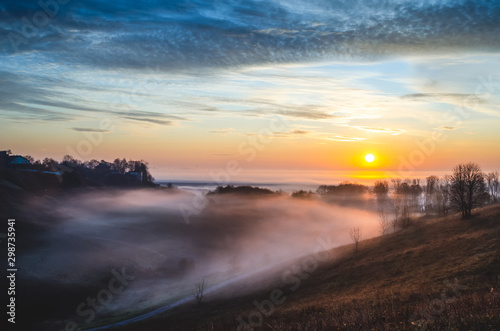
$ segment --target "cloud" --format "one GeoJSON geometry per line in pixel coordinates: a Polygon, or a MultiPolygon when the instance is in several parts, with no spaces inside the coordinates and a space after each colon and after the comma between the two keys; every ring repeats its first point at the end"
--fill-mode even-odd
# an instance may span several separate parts
{"type": "Polygon", "coordinates": [[[397,129],[378,127],[356,126],[351,126],[359,130],[361,130],[367,132],[376,133],[380,133],[394,135],[398,135],[403,133],[407,131],[403,129],[397,129]]]}
{"type": "Polygon", "coordinates": [[[294,130],[291,132],[289,133],[296,135],[302,135],[310,133],[310,131],[302,130],[297,130],[299,129],[295,130],[294,130]]]}
{"type": "Polygon", "coordinates": [[[288,132],[275,132],[274,135],[276,137],[286,137],[297,136],[301,136],[306,135],[312,133],[311,131],[304,130],[300,129],[296,129],[288,132]]]}
{"type": "Polygon", "coordinates": [[[366,140],[366,138],[358,137],[347,136],[343,136],[339,135],[340,136],[334,136],[323,138],[327,140],[328,140],[344,142],[350,142],[361,141],[366,140]]]}
{"type": "Polygon", "coordinates": [[[234,132],[234,129],[232,128],[227,128],[229,129],[212,130],[208,131],[209,133],[219,135],[226,135],[234,132]]]}
{"type": "MultiPolygon", "coordinates": [[[[188,121],[188,117],[165,113],[135,109],[132,103],[127,104],[128,99],[116,97],[125,94],[119,85],[106,88],[99,88],[70,79],[60,79],[49,76],[43,76],[35,74],[15,73],[0,70],[0,116],[13,120],[24,121],[42,120],[47,121],[73,121],[83,118],[106,116],[112,118],[123,118],[139,120],[165,125],[171,125],[175,121],[188,121]],[[116,100],[98,102],[100,94],[113,93],[116,100]],[[91,94],[89,98],[83,97],[91,94]]],[[[130,90],[129,94],[137,95],[137,90],[130,90]]]]}
{"type": "Polygon", "coordinates": [[[277,35],[296,34],[300,32],[297,30],[292,30],[282,29],[270,28],[272,29],[257,30],[254,32],[265,34],[273,35],[277,35]]]}
{"type": "Polygon", "coordinates": [[[125,116],[123,118],[131,120],[138,121],[147,122],[156,124],[168,126],[173,125],[173,122],[171,121],[161,120],[157,119],[145,118],[141,118],[125,116]]]}
{"type": "Polygon", "coordinates": [[[96,129],[88,128],[81,128],[75,127],[70,129],[75,131],[82,132],[92,132],[107,133],[112,131],[110,130],[96,129]]]}
{"type": "Polygon", "coordinates": [[[377,58],[399,54],[414,54],[445,53],[475,50],[498,51],[500,44],[498,37],[500,30],[500,3],[496,1],[466,0],[458,1],[447,0],[438,2],[429,0],[373,1],[337,1],[314,0],[305,2],[294,0],[261,1],[257,0],[235,1],[228,0],[187,2],[169,2],[150,0],[146,4],[127,0],[71,2],[59,6],[58,15],[29,35],[22,17],[31,19],[36,12],[42,11],[37,0],[20,1],[6,0],[0,11],[0,28],[5,40],[0,46],[0,54],[7,55],[36,52],[50,61],[104,68],[142,68],[159,65],[163,70],[199,72],[202,68],[215,68],[272,63],[292,63],[323,59],[359,57],[377,58]]]}
{"type": "Polygon", "coordinates": [[[476,96],[474,94],[452,93],[415,93],[413,94],[407,94],[402,96],[403,99],[407,99],[415,101],[428,100],[437,100],[445,98],[449,99],[458,100],[464,100],[469,97],[474,96],[476,96]]]}
{"type": "MultiPolygon", "coordinates": [[[[494,117],[499,117],[500,115],[496,106],[497,102],[495,95],[492,95],[488,90],[484,89],[483,94],[450,93],[426,93],[408,94],[401,97],[404,99],[414,101],[437,102],[446,103],[457,107],[471,109],[479,113],[494,117]]],[[[470,88],[478,91],[477,86],[470,88]]],[[[485,86],[479,85],[481,87],[485,86]]]]}
{"type": "Polygon", "coordinates": [[[435,129],[442,130],[455,130],[457,129],[464,128],[464,126],[441,126],[435,129]]]}

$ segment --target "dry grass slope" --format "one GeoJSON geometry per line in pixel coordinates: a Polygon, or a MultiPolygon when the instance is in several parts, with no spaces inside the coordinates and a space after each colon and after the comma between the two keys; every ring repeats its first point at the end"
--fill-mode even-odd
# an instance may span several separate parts
{"type": "Polygon", "coordinates": [[[237,318],[241,317],[248,322],[248,314],[256,309],[251,302],[268,299],[273,288],[279,288],[285,292],[286,301],[261,321],[255,319],[253,330],[421,330],[425,329],[448,330],[500,330],[500,205],[494,205],[476,211],[476,215],[472,219],[463,220],[457,215],[434,219],[419,219],[413,227],[397,233],[360,242],[359,250],[355,255],[353,244],[333,249],[333,258],[324,263],[307,278],[296,291],[291,291],[290,286],[281,281],[281,272],[269,281],[268,289],[233,299],[214,299],[201,306],[185,305],[155,318],[121,330],[236,330],[238,326],[237,318]]]}

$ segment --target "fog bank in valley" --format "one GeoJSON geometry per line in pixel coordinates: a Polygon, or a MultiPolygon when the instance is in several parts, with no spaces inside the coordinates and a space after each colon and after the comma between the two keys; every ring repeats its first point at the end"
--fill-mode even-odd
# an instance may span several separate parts
{"type": "Polygon", "coordinates": [[[133,190],[129,191],[101,191],[71,195],[53,200],[35,201],[34,205],[44,205],[44,210],[51,210],[51,225],[39,234],[37,246],[27,251],[22,258],[25,277],[33,281],[40,281],[77,287],[94,282],[102,282],[111,277],[111,270],[125,268],[136,277],[130,287],[105,308],[103,313],[159,305],[189,295],[194,284],[204,278],[212,285],[239,275],[311,253],[318,247],[318,240],[328,238],[328,243],[333,247],[351,242],[349,228],[360,227],[365,239],[379,234],[377,215],[375,212],[327,203],[317,199],[295,199],[286,195],[248,196],[226,194],[207,196],[206,206],[191,217],[188,225],[182,215],[180,206],[193,206],[193,195],[179,190],[133,190]]]}

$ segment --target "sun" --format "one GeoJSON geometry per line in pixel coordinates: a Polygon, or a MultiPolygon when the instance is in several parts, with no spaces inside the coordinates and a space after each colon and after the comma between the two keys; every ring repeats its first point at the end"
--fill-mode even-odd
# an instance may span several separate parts
{"type": "Polygon", "coordinates": [[[374,161],[375,159],[374,155],[372,154],[368,154],[365,156],[365,160],[370,163],[374,161]]]}

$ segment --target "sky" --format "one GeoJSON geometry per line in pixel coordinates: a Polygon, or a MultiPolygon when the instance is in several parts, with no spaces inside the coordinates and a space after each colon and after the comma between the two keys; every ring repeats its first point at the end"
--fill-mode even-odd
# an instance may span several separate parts
{"type": "Polygon", "coordinates": [[[103,1],[54,0],[28,1],[0,1],[0,149],[10,149],[16,154],[60,159],[68,153],[80,160],[125,158],[148,160],[155,179],[306,180],[314,178],[320,181],[341,172],[359,180],[388,176],[412,176],[419,172],[447,171],[460,162],[476,161],[485,170],[500,169],[500,56],[500,1],[376,0],[319,0],[103,1]],[[375,155],[374,163],[364,162],[367,153],[375,155]]]}

